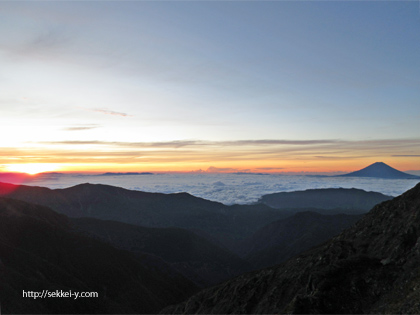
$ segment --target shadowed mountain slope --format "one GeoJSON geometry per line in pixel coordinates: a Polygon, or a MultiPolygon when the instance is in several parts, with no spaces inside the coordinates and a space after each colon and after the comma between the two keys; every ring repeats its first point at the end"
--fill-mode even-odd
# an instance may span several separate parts
{"type": "Polygon", "coordinates": [[[262,204],[249,206],[227,206],[221,203],[210,201],[184,193],[170,194],[152,193],[130,190],[112,186],[104,185],[83,184],[68,188],[51,190],[47,188],[0,183],[0,195],[42,205],[47,206],[60,213],[73,217],[90,217],[105,220],[117,221],[147,227],[175,227],[187,229],[203,236],[212,241],[231,249],[235,249],[237,242],[250,235],[262,226],[278,219],[287,217],[290,213],[278,211],[262,204]]]}
{"type": "Polygon", "coordinates": [[[348,215],[344,214],[330,215],[323,215],[313,212],[300,212],[288,218],[276,221],[260,229],[251,237],[243,242],[243,247],[246,251],[246,258],[252,265],[256,269],[277,265],[296,255],[325,242],[332,238],[351,226],[363,217],[362,215],[348,215]]]}
{"type": "Polygon", "coordinates": [[[413,175],[405,173],[393,168],[382,162],[376,162],[360,170],[346,174],[340,175],[338,176],[351,177],[370,177],[390,179],[419,179],[420,181],[420,176],[413,175]]]}
{"type": "Polygon", "coordinates": [[[274,208],[281,209],[289,209],[293,208],[296,212],[296,208],[310,208],[329,209],[338,212],[343,212],[350,213],[363,211],[366,212],[379,203],[393,198],[391,196],[387,196],[377,192],[368,192],[360,189],[350,188],[352,189],[338,188],[330,188],[326,189],[309,189],[304,191],[284,192],[268,194],[261,197],[260,202],[274,208]]]}
{"type": "Polygon", "coordinates": [[[228,279],[252,269],[249,264],[234,254],[213,244],[209,241],[187,230],[175,228],[148,228],[112,221],[106,221],[90,218],[75,218],[70,220],[74,228],[90,236],[98,238],[109,243],[115,247],[130,251],[139,255],[149,254],[161,258],[175,270],[201,287],[207,287],[228,279]]]}
{"type": "Polygon", "coordinates": [[[148,262],[128,252],[116,249],[105,243],[83,235],[73,230],[68,218],[45,207],[11,199],[0,198],[0,297],[2,312],[9,313],[153,313],[165,306],[184,299],[197,290],[194,285],[179,274],[162,272],[150,267],[148,262]],[[99,297],[83,298],[39,298],[23,297],[23,291],[42,291],[57,292],[55,291],[90,292],[97,292],[99,297]]]}
{"type": "Polygon", "coordinates": [[[299,314],[320,313],[336,314],[343,313],[409,313],[416,314],[420,313],[420,230],[420,183],[399,197],[376,206],[351,228],[324,244],[275,267],[243,275],[212,288],[200,292],[181,304],[164,309],[162,313],[213,313],[258,313],[262,314],[285,313],[299,314]]]}

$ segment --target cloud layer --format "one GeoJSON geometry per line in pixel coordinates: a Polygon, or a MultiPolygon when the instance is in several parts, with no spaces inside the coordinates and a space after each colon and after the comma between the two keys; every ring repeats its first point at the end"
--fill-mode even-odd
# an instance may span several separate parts
{"type": "MultiPolygon", "coordinates": [[[[304,140],[290,140],[274,139],[226,141],[185,140],[154,142],[134,142],[83,140],[28,142],[22,147],[3,147],[0,153],[0,164],[8,164],[12,160],[17,163],[57,163],[65,165],[75,165],[84,164],[86,170],[111,171],[125,166],[132,171],[195,171],[200,169],[209,172],[285,172],[318,171],[322,172],[331,171],[349,171],[364,167],[371,163],[382,161],[402,170],[417,169],[416,159],[420,154],[420,138],[416,139],[384,139],[364,141],[353,141],[334,139],[304,140]],[[406,162],[408,166],[401,168],[401,161],[406,162]]],[[[99,127],[95,125],[81,125],[65,128],[67,131],[84,132],[99,127]]]]}
{"type": "Polygon", "coordinates": [[[47,177],[41,178],[37,181],[28,184],[58,188],[69,187],[83,182],[109,184],[135,190],[166,193],[187,192],[195,196],[228,204],[246,204],[256,202],[262,195],[276,192],[301,190],[317,188],[357,188],[369,191],[375,191],[394,196],[398,195],[413,187],[419,180],[397,180],[365,178],[320,177],[288,175],[212,174],[170,174],[115,176],[89,176],[53,175],[51,179],[47,177]]]}

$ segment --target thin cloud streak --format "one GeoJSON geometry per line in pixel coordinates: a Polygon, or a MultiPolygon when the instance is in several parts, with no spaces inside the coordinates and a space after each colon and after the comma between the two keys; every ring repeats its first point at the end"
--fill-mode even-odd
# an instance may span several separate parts
{"type": "Polygon", "coordinates": [[[113,111],[111,110],[95,108],[90,110],[92,111],[108,115],[118,116],[125,117],[132,117],[134,116],[126,113],[113,111]]]}
{"type": "Polygon", "coordinates": [[[251,140],[229,141],[205,141],[193,140],[158,142],[112,142],[91,140],[87,141],[64,141],[29,143],[32,147],[28,146],[23,149],[3,148],[0,153],[0,163],[5,164],[9,162],[11,157],[27,162],[82,163],[90,164],[101,163],[127,163],[139,165],[143,167],[161,165],[191,167],[191,170],[196,169],[192,164],[206,168],[212,165],[218,168],[236,168],[238,163],[242,165],[250,164],[260,169],[275,170],[286,168],[284,164],[322,161],[326,166],[330,162],[339,162],[344,165],[349,161],[357,161],[363,159],[381,159],[399,157],[396,153],[403,151],[412,151],[418,148],[419,154],[410,155],[410,157],[420,157],[420,139],[386,139],[365,141],[327,140],[322,140],[251,140]]]}
{"type": "Polygon", "coordinates": [[[94,129],[99,128],[99,125],[80,125],[82,126],[67,127],[62,129],[62,130],[69,131],[79,131],[90,130],[94,129]]]}
{"type": "Polygon", "coordinates": [[[62,145],[107,145],[127,147],[160,147],[165,148],[169,147],[176,148],[191,146],[198,147],[208,147],[212,146],[229,147],[258,146],[292,145],[297,146],[301,145],[304,146],[327,144],[343,143],[343,141],[337,140],[249,140],[227,141],[215,141],[193,140],[170,141],[164,142],[123,142],[101,141],[94,140],[82,141],[75,140],[75,141],[70,140],[70,141],[40,142],[41,144],[62,145]]]}
{"type": "MultiPolygon", "coordinates": [[[[249,140],[227,141],[212,141],[190,140],[159,142],[137,142],[99,141],[95,140],[81,141],[67,141],[39,142],[38,144],[44,145],[77,146],[105,146],[119,150],[122,148],[129,148],[141,150],[150,150],[155,149],[158,151],[166,149],[174,149],[179,153],[184,151],[188,148],[193,151],[207,152],[210,156],[217,154],[227,156],[231,154],[250,155],[252,156],[259,155],[267,157],[275,157],[279,155],[293,153],[299,156],[309,155],[313,158],[324,158],[336,156],[336,158],[363,156],[384,156],[399,157],[395,153],[407,150],[413,151],[416,147],[420,149],[420,139],[385,139],[364,141],[337,140],[323,139],[321,140],[249,140]]],[[[415,158],[416,154],[408,155],[415,158]]],[[[399,155],[400,158],[407,155],[399,155]]]]}

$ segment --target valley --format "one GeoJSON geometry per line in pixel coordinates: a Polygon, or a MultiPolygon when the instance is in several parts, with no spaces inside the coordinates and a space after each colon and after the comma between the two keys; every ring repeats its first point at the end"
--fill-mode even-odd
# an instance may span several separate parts
{"type": "Polygon", "coordinates": [[[60,304],[48,299],[31,300],[20,295],[20,290],[40,290],[44,287],[52,289],[67,289],[99,292],[98,300],[85,299],[74,303],[67,301],[65,305],[72,313],[91,312],[113,313],[117,307],[120,313],[155,313],[168,306],[181,302],[196,292],[259,269],[277,265],[302,252],[329,240],[362,218],[368,207],[362,205],[385,202],[391,198],[381,194],[351,189],[325,189],[302,191],[297,203],[285,202],[283,208],[274,208],[262,203],[250,205],[227,205],[195,197],[185,193],[171,194],[149,193],[128,190],[113,186],[96,184],[83,184],[64,189],[57,189],[0,183],[0,191],[2,206],[2,271],[5,276],[1,282],[2,309],[4,313],[27,312],[52,313],[59,312],[60,304]],[[108,286],[112,284],[115,290],[130,291],[123,299],[116,294],[111,297],[108,286]],[[336,203],[345,196],[345,204],[336,203]],[[143,297],[141,301],[135,298],[140,293],[143,297]],[[325,194],[324,203],[317,202],[325,194]],[[339,197],[331,198],[333,193],[339,193],[339,197]],[[109,273],[113,274],[112,279],[106,277],[109,273]],[[302,200],[307,200],[302,207],[302,200]]]}

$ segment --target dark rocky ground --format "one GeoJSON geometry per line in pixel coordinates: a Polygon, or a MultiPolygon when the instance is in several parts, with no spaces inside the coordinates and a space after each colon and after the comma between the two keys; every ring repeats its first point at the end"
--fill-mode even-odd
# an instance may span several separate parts
{"type": "MultiPolygon", "coordinates": [[[[0,194],[27,201],[33,204],[11,199],[0,199],[0,298],[3,312],[16,313],[95,313],[155,313],[167,305],[181,302],[199,290],[196,286],[207,287],[245,272],[281,262],[290,257],[331,238],[358,220],[362,216],[344,215],[323,215],[300,208],[296,210],[274,209],[262,204],[229,206],[184,194],[156,194],[133,191],[111,186],[83,184],[66,189],[53,190],[41,187],[19,186],[0,183],[0,194]],[[21,290],[28,288],[69,288],[102,292],[103,300],[59,303],[55,300],[38,300],[22,299],[21,290]],[[108,293],[110,285],[115,288],[113,294],[108,293]],[[43,206],[50,206],[55,212],[43,206]],[[67,214],[70,218],[56,212],[67,214]]],[[[165,312],[267,313],[276,312],[360,312],[367,309],[365,298],[376,301],[395,280],[399,270],[392,259],[376,257],[374,251],[362,252],[351,243],[359,238],[350,236],[342,241],[339,237],[278,267],[245,274],[192,297],[187,304],[165,309],[165,312]],[[365,279],[378,279],[374,293],[360,286],[365,279]],[[361,299],[355,304],[346,300],[353,288],[361,299]],[[351,273],[351,285],[346,282],[346,271],[351,273]]],[[[356,198],[353,202],[360,205],[377,198],[377,194],[344,189],[339,191],[340,196],[348,194],[356,198]]],[[[332,201],[319,211],[344,211],[332,201]]],[[[303,194],[314,202],[318,199],[312,190],[303,194]]],[[[412,234],[407,234],[403,239],[410,247],[412,234]]],[[[331,190],[317,190],[321,195],[330,195],[331,190]]],[[[373,235],[364,235],[369,240],[373,235]]]]}
{"type": "Polygon", "coordinates": [[[181,301],[197,291],[197,287],[190,281],[175,272],[170,272],[170,268],[158,268],[143,257],[138,257],[129,252],[117,249],[105,243],[74,231],[68,218],[45,207],[11,199],[0,198],[0,294],[1,310],[4,314],[63,313],[73,314],[78,313],[155,313],[171,302],[181,301]],[[91,298],[32,298],[23,296],[23,291],[42,291],[45,290],[54,291],[97,292],[99,297],[91,298]]]}
{"type": "Polygon", "coordinates": [[[163,309],[162,313],[253,314],[268,314],[289,313],[298,314],[321,313],[327,314],[398,313],[407,313],[416,314],[420,313],[420,183],[417,186],[393,200],[377,205],[360,221],[327,243],[304,253],[278,266],[242,275],[215,287],[200,292],[183,303],[163,309]]]}

